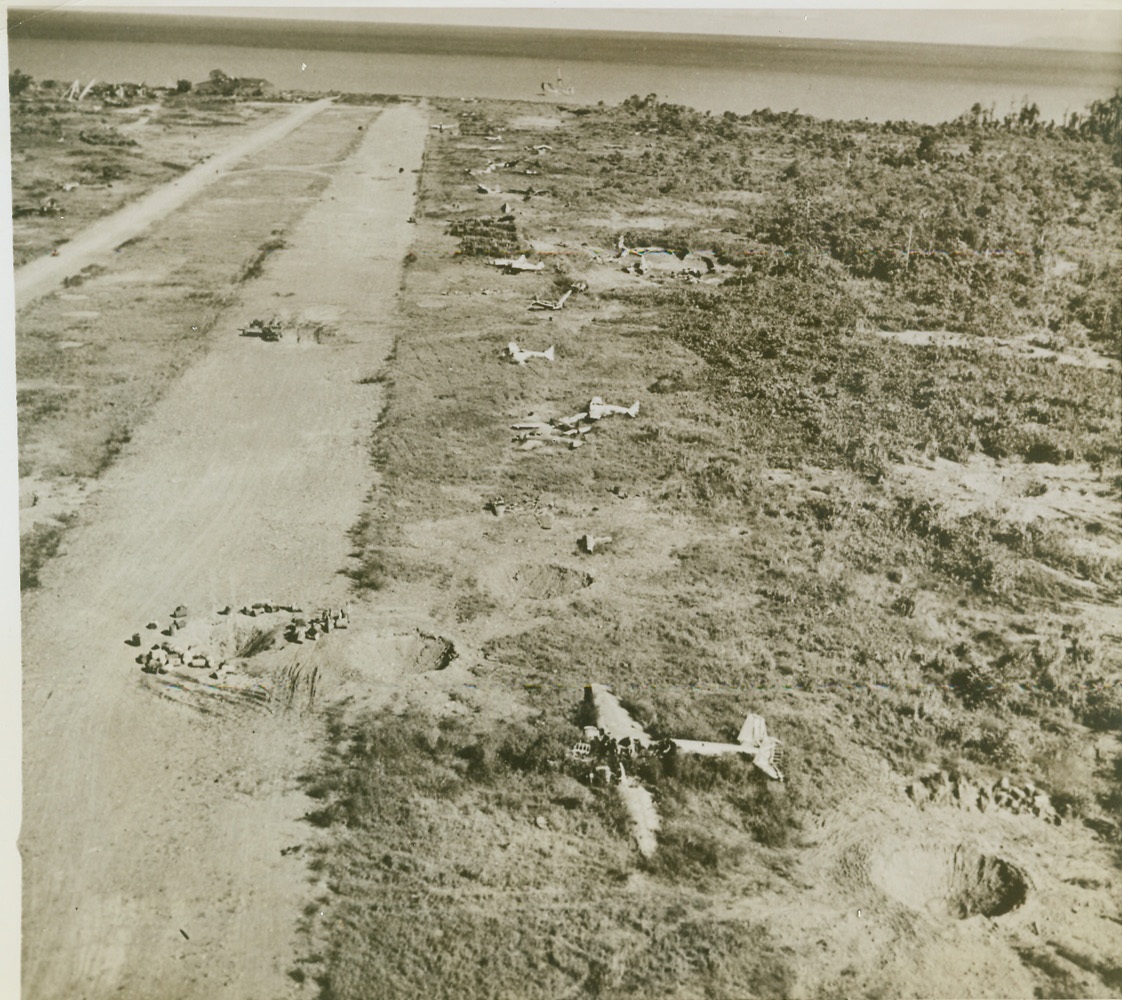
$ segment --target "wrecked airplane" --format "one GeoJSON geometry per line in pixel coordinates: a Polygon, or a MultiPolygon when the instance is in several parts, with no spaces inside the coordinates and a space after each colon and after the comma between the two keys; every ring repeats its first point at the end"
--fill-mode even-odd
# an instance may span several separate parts
{"type": "Polygon", "coordinates": [[[501,268],[507,273],[516,273],[528,271],[543,271],[545,266],[543,262],[532,262],[528,261],[524,253],[517,258],[498,258],[490,260],[492,265],[501,268]]]}
{"type": "Polygon", "coordinates": [[[542,351],[523,350],[514,340],[507,344],[506,352],[512,363],[523,365],[532,358],[541,358],[551,362],[555,361],[555,350],[553,345],[542,351]]]}

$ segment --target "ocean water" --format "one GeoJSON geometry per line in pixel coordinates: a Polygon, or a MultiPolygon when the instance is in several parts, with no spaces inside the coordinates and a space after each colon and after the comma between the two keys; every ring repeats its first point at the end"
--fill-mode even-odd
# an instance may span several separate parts
{"type": "Polygon", "coordinates": [[[233,76],[262,77],[282,89],[518,99],[614,104],[633,94],[657,94],[660,99],[713,112],[797,111],[823,118],[935,121],[952,119],[978,102],[1002,115],[1028,100],[1038,103],[1044,119],[1059,119],[1122,86],[1122,55],[962,46],[934,46],[590,32],[359,25],[352,29],[335,22],[257,22],[239,19],[125,18],[84,14],[14,26],[9,12],[9,64],[39,79],[131,81],[162,85],[184,78],[200,82],[216,67],[233,76]],[[575,92],[562,98],[542,96],[542,81],[554,83],[559,75],[575,92]]]}

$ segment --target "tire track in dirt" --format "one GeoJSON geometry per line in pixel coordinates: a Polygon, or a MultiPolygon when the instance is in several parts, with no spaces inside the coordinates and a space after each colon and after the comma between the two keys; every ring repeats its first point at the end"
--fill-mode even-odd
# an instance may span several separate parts
{"type": "Polygon", "coordinates": [[[208,717],[151,695],[123,640],[151,618],[164,622],[177,603],[199,613],[261,599],[295,599],[312,606],[343,603],[346,593],[347,530],[358,517],[371,476],[366,442],[381,405],[378,386],[356,384],[357,375],[380,367],[393,341],[388,325],[410,236],[415,167],[419,167],[428,121],[416,106],[386,109],[330,109],[340,129],[366,128],[365,138],[269,263],[220,323],[232,331],[176,383],[103,481],[102,487],[24,608],[25,803],[21,846],[24,868],[23,989],[28,998],[133,996],[153,998],[221,997],[274,1000],[299,989],[286,975],[295,956],[297,918],[308,891],[303,860],[280,851],[307,838],[294,778],[313,750],[307,726],[284,714],[208,717]],[[280,307],[337,329],[324,344],[289,336],[274,345],[232,334],[247,317],[280,307]]]}

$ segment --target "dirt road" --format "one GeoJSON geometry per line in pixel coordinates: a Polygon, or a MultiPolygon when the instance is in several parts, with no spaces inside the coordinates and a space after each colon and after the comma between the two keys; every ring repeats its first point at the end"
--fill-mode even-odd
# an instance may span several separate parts
{"type": "Polygon", "coordinates": [[[15,272],[15,298],[17,310],[50,291],[66,277],[78,273],[102,254],[139,233],[180,206],[249,156],[279,141],[309,119],[333,103],[327,99],[298,106],[288,115],[253,132],[229,149],[186,172],[180,177],[90,227],[62,248],[58,257],[44,257],[27,264],[15,272]]]}
{"type": "Polygon", "coordinates": [[[392,342],[384,321],[392,313],[410,233],[409,218],[426,130],[425,114],[412,105],[376,110],[306,107],[301,113],[334,116],[341,130],[367,129],[354,154],[335,169],[331,185],[221,324],[232,332],[176,384],[122,455],[24,609],[24,886],[23,991],[26,998],[142,997],[154,1000],[194,997],[275,1000],[298,990],[291,977],[298,917],[312,890],[297,847],[306,837],[306,802],[295,789],[295,778],[311,750],[306,724],[281,713],[202,714],[181,703],[159,699],[145,686],[125,639],[152,618],[164,622],[178,603],[198,612],[265,599],[298,601],[307,606],[339,604],[346,597],[347,530],[356,519],[371,476],[366,445],[381,405],[380,388],[358,380],[379,368],[392,342]],[[285,310],[294,323],[324,324],[320,335],[270,344],[231,333],[249,316],[285,310]]]}

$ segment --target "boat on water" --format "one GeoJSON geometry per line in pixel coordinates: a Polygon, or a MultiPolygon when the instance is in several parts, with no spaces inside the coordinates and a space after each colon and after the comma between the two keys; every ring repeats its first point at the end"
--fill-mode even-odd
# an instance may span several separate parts
{"type": "Polygon", "coordinates": [[[543,81],[541,84],[541,96],[572,96],[575,92],[575,88],[564,80],[560,67],[557,70],[556,82],[543,81]]]}

